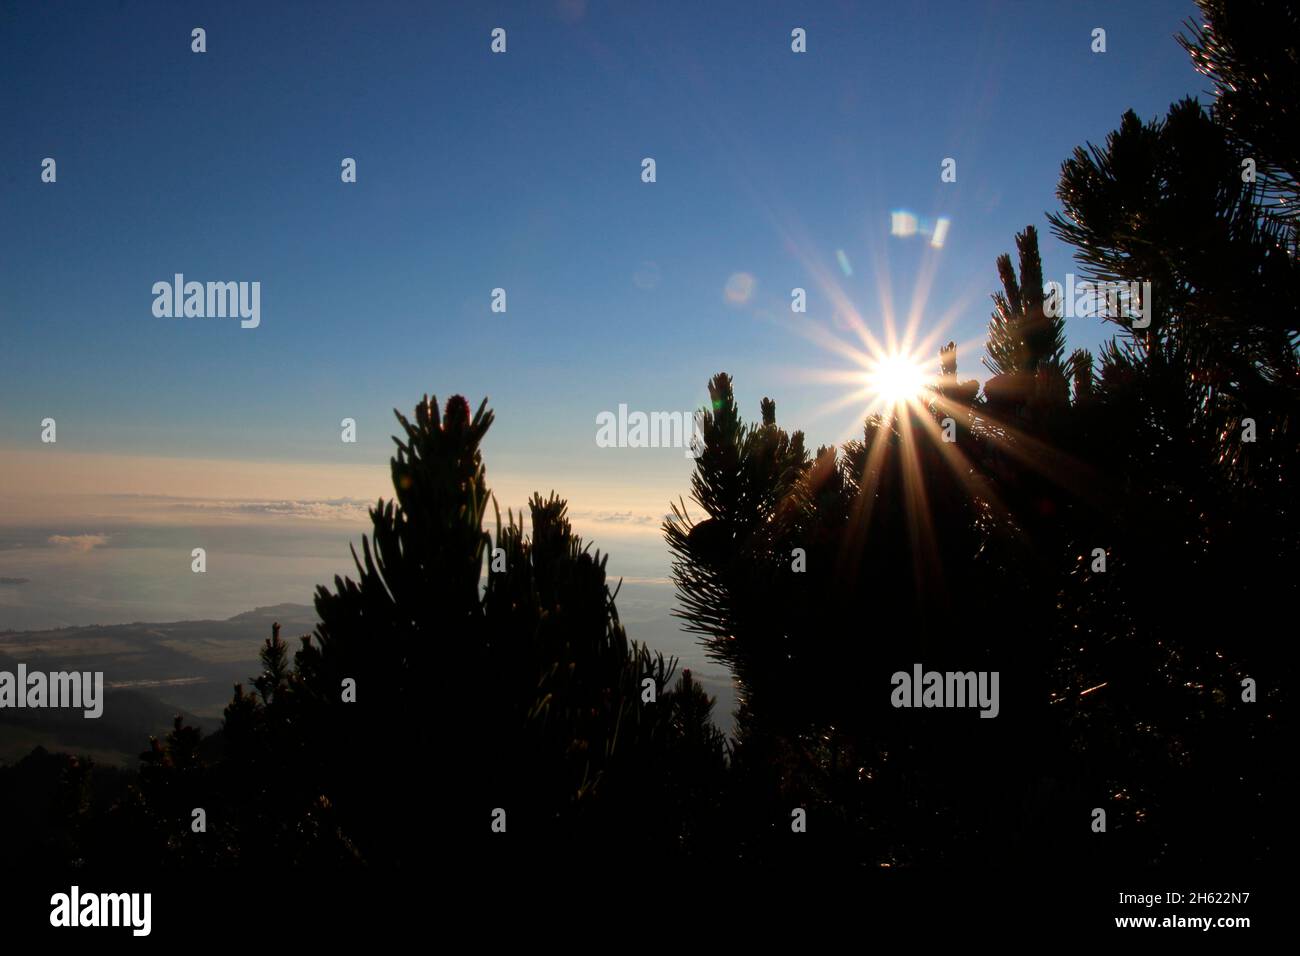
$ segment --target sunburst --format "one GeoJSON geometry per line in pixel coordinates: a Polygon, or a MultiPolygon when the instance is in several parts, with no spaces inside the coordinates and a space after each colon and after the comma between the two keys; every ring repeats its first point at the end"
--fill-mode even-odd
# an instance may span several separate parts
{"type": "Polygon", "coordinates": [[[891,410],[901,405],[919,401],[927,394],[934,378],[921,358],[898,351],[893,351],[872,359],[872,368],[864,373],[864,378],[875,403],[891,410]]]}

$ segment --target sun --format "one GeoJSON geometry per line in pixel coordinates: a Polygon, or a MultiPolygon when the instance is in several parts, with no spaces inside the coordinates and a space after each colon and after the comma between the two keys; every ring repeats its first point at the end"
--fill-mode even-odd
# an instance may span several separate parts
{"type": "Polygon", "coordinates": [[[883,355],[873,361],[872,366],[865,374],[868,389],[877,401],[891,408],[917,400],[925,391],[930,379],[923,365],[916,358],[897,352],[883,355]]]}

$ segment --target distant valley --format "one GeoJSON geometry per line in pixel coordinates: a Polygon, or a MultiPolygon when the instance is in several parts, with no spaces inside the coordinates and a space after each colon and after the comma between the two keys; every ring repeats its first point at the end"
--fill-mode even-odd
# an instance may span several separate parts
{"type": "Polygon", "coordinates": [[[14,763],[39,745],[49,750],[86,755],[99,762],[133,767],[151,735],[166,734],[176,713],[208,733],[218,728],[235,683],[246,684],[261,670],[257,654],[275,622],[282,624],[282,635],[296,647],[296,636],[310,633],[317,622],[314,609],[305,605],[281,604],[246,612],[224,620],[75,627],[37,631],[0,631],[0,670],[14,670],[20,660],[31,671],[104,671],[105,700],[103,717],[90,721],[74,710],[0,709],[0,763],[14,763]]]}

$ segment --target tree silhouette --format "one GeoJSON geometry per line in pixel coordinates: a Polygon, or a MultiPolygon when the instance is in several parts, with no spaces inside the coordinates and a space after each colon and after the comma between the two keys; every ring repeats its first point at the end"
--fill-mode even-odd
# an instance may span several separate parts
{"type": "MultiPolygon", "coordinates": [[[[1209,115],[1191,100],[1175,104],[1166,120],[1144,125],[1129,112],[1103,148],[1080,148],[1062,168],[1062,214],[1049,219],[1095,282],[1152,283],[1126,304],[1151,310],[1149,327],[1115,308],[1104,314],[1120,331],[1102,350],[1100,373],[1084,349],[1065,357],[1064,324],[1044,308],[1042,267],[1032,226],[1016,237],[1021,269],[1000,257],[984,389],[958,381],[955,347],[942,350],[940,380],[923,399],[867,422],[862,440],[807,456],[800,433],[785,434],[765,398],[760,426],[746,426],[736,411],[729,376],[715,377],[692,488],[697,514],[680,502],[665,526],[683,618],[740,682],[736,767],[748,834],[765,834],[793,803],[813,807],[833,841],[821,846],[823,858],[882,864],[997,857],[1035,863],[1241,863],[1268,859],[1277,853],[1286,786],[1275,760],[1292,665],[1272,630],[1249,625],[1251,617],[1286,619],[1298,589],[1288,570],[1296,556],[1296,266],[1292,191],[1295,141],[1250,104],[1252,89],[1285,114],[1295,99],[1293,56],[1297,35],[1293,5],[1240,18],[1206,2],[1207,25],[1188,46],[1226,96],[1209,115]],[[914,662],[942,669],[997,669],[1002,675],[1002,713],[991,727],[942,713],[889,708],[889,674],[914,662]],[[1264,158],[1270,171],[1263,186],[1242,179],[1243,150],[1264,158]],[[1111,837],[1089,841],[1089,812],[1108,809],[1111,837]],[[806,574],[793,567],[796,548],[807,554],[806,574]],[[1261,29],[1285,34],[1265,45],[1261,29]]],[[[750,858],[791,853],[790,842],[751,836],[750,858]]]]}
{"type": "Polygon", "coordinates": [[[1196,68],[1214,81],[1213,118],[1223,126],[1241,154],[1255,160],[1265,212],[1295,227],[1298,213],[1296,198],[1300,188],[1300,152],[1296,130],[1300,128],[1300,5],[1292,0],[1273,2],[1266,0],[1198,0],[1204,23],[1187,22],[1188,34],[1176,38],[1189,53],[1196,68]]]}
{"type": "Polygon", "coordinates": [[[179,725],[166,741],[153,741],[135,797],[119,806],[120,829],[162,862],[182,861],[397,865],[422,865],[434,850],[465,865],[488,865],[543,846],[585,847],[587,854],[624,853],[632,838],[693,853],[726,829],[709,823],[719,812],[726,741],[710,720],[712,702],[686,672],[672,685],[675,663],[627,639],[606,580],[606,559],[573,533],[561,498],[534,496],[530,504],[531,535],[512,513],[492,538],[481,526],[490,498],[479,445],[493,419],[484,402],[475,415],[458,395],[442,411],[426,397],[412,421],[397,415],[404,433],[391,464],[395,498],[371,508],[372,532],[353,553],[357,578],[336,577],[333,590],[317,589],[319,626],[301,641],[291,664],[277,624],[261,653],[263,669],[249,693],[237,686],[221,730],[207,750],[197,731],[179,725]],[[492,840],[490,813],[504,808],[510,840],[492,840]],[[191,807],[206,808],[208,833],[190,833],[191,807]]]}
{"type": "Polygon", "coordinates": [[[997,376],[1019,374],[1033,376],[1041,369],[1063,370],[1062,361],[1065,345],[1065,325],[1060,313],[1050,316],[1045,308],[1042,266],[1035,227],[1029,226],[1016,239],[1019,261],[1019,280],[1013,268],[1010,256],[1005,254],[997,259],[997,268],[1004,290],[993,295],[995,310],[990,324],[984,365],[997,376]]]}

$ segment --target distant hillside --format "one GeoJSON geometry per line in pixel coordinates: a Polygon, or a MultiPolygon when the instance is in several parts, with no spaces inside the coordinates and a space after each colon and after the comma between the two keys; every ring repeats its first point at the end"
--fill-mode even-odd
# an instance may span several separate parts
{"type": "Polygon", "coordinates": [[[133,766],[142,751],[147,750],[149,736],[161,736],[171,729],[174,717],[178,712],[189,725],[201,727],[207,734],[220,726],[220,720],[199,717],[142,692],[130,690],[106,691],[103,716],[96,719],[85,719],[79,710],[0,710],[0,762],[13,763],[30,753],[38,744],[49,751],[89,756],[97,762],[133,766]]]}
{"type": "Polygon", "coordinates": [[[103,717],[86,720],[79,711],[0,709],[0,762],[14,762],[39,745],[52,752],[84,753],[102,762],[132,765],[150,736],[167,732],[176,713],[184,714],[188,722],[209,731],[216,729],[235,683],[245,683],[260,670],[257,653],[277,620],[287,638],[311,632],[316,622],[314,609],[303,605],[282,604],[242,613],[223,621],[194,621],[63,628],[56,630],[0,633],[0,670],[13,671],[20,661],[31,671],[104,671],[106,692],[103,717]]]}

